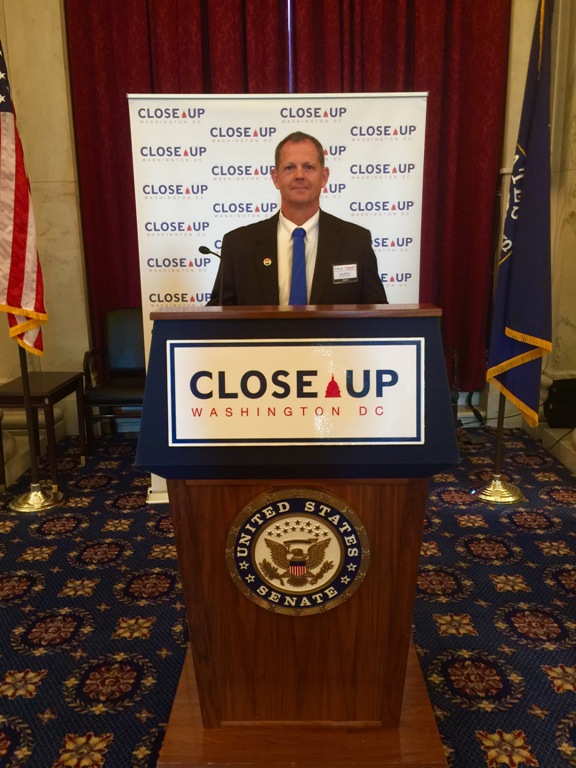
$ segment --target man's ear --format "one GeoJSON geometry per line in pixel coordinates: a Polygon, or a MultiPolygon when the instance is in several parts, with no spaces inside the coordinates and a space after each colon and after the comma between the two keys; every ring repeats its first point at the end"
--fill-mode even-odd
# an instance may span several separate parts
{"type": "Polygon", "coordinates": [[[323,172],[323,181],[322,186],[326,186],[330,173],[329,169],[328,167],[324,167],[323,172]]]}
{"type": "Polygon", "coordinates": [[[272,168],[270,174],[275,187],[278,188],[277,180],[278,174],[276,167],[272,168]]]}

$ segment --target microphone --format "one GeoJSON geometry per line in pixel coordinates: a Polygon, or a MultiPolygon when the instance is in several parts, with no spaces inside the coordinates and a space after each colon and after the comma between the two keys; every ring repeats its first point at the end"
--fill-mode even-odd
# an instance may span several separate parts
{"type": "MultiPolygon", "coordinates": [[[[219,266],[218,273],[219,277],[218,282],[218,290],[219,294],[218,301],[221,307],[223,305],[222,301],[223,279],[223,273],[222,262],[219,266]]],[[[208,254],[216,256],[219,259],[221,259],[221,255],[209,249],[208,246],[200,245],[198,251],[204,255],[208,255],[208,254]]]]}
{"type": "Polygon", "coordinates": [[[220,254],[217,253],[211,250],[206,246],[202,245],[201,247],[200,245],[198,251],[204,255],[206,255],[210,254],[215,256],[220,259],[220,254]]]}

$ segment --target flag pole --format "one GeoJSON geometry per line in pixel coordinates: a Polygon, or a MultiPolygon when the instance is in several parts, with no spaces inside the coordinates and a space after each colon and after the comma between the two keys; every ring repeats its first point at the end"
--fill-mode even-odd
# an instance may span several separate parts
{"type": "Polygon", "coordinates": [[[55,507],[62,501],[63,495],[58,489],[47,490],[42,488],[38,478],[38,457],[36,447],[36,437],[34,433],[34,417],[31,403],[30,386],[26,353],[25,349],[19,345],[19,356],[26,417],[28,438],[30,454],[30,466],[31,482],[29,492],[13,499],[9,504],[10,509],[17,512],[38,512],[55,507]]]}
{"type": "Polygon", "coordinates": [[[502,480],[503,450],[503,442],[504,422],[506,399],[504,395],[500,393],[498,410],[498,414],[494,468],[491,480],[485,485],[477,489],[473,489],[471,493],[481,500],[492,503],[507,504],[512,504],[526,499],[520,488],[513,484],[502,480]]]}
{"type": "Polygon", "coordinates": [[[29,181],[26,173],[23,150],[17,128],[2,45],[0,41],[0,142],[2,150],[0,154],[0,198],[3,214],[0,224],[0,311],[7,312],[11,338],[17,338],[19,346],[21,377],[27,423],[31,473],[31,487],[29,492],[11,501],[8,507],[17,512],[36,512],[56,506],[62,498],[56,487],[47,493],[40,486],[37,467],[38,421],[32,407],[26,353],[27,349],[38,355],[44,354],[41,324],[48,320],[45,308],[42,274],[36,243],[36,232],[29,181]]]}
{"type": "Polygon", "coordinates": [[[473,493],[484,501],[510,504],[524,499],[522,492],[511,484],[502,482],[503,424],[506,398],[512,402],[531,426],[538,425],[542,357],[552,350],[550,196],[551,182],[550,159],[550,118],[551,34],[554,0],[539,0],[529,58],[524,95],[508,196],[508,203],[496,272],[496,280],[486,377],[500,391],[495,468],[493,478],[487,485],[473,493]]]}

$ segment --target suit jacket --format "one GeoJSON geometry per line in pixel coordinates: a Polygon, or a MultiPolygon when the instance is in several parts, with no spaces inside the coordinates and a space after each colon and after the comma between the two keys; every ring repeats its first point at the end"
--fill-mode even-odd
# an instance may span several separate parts
{"type": "MultiPolygon", "coordinates": [[[[369,230],[320,211],[317,255],[310,295],[310,304],[367,304],[388,303],[378,271],[376,257],[371,245],[371,236],[369,230]],[[357,264],[357,280],[350,282],[335,282],[333,266],[339,264],[357,264]]],[[[279,304],[277,249],[277,230],[279,213],[268,219],[233,230],[225,235],[222,242],[220,266],[208,305],[275,306],[279,304]]]]}

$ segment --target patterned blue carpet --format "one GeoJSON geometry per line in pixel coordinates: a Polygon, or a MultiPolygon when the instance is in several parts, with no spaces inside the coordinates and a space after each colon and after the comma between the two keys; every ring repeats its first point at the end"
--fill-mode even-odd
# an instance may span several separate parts
{"type": "Polygon", "coordinates": [[[491,768],[533,766],[544,768],[568,768],[576,765],[576,486],[575,477],[521,430],[506,432],[503,479],[520,487],[527,501],[511,505],[488,505],[467,491],[490,480],[494,459],[494,432],[489,428],[460,433],[461,465],[455,470],[433,478],[418,581],[414,638],[450,766],[457,768],[491,768]]]}
{"type": "MultiPolygon", "coordinates": [[[[65,493],[64,505],[39,515],[14,513],[7,508],[10,499],[29,490],[29,478],[24,478],[0,499],[0,768],[154,768],[185,654],[184,608],[178,582],[176,557],[167,505],[146,505],[147,474],[134,469],[135,436],[126,434],[99,439],[97,453],[80,469],[77,442],[70,438],[59,445],[60,484],[65,493]]],[[[489,479],[494,457],[494,432],[482,428],[460,432],[461,466],[433,478],[419,576],[413,635],[451,768],[492,768],[532,766],[563,768],[576,765],[576,530],[576,485],[574,477],[520,430],[507,432],[504,478],[522,487],[527,502],[511,506],[486,505],[470,494],[469,489],[489,479]]]]}
{"type": "MultiPolygon", "coordinates": [[[[8,509],[9,500],[30,490],[29,477],[7,490],[0,507],[0,768],[150,768],[154,767],[184,659],[186,641],[176,556],[167,504],[155,507],[145,504],[149,476],[133,468],[136,439],[132,434],[98,440],[98,452],[80,469],[77,441],[68,439],[59,446],[59,481],[65,493],[64,504],[40,515],[15,513],[8,509]]],[[[40,466],[41,478],[48,472],[40,466]]]]}

